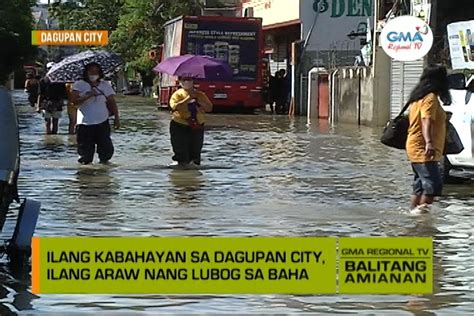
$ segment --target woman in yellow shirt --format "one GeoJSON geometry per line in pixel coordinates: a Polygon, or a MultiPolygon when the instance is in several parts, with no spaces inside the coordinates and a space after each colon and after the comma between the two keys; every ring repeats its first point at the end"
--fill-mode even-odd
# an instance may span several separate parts
{"type": "Polygon", "coordinates": [[[408,135],[406,145],[407,156],[411,163],[414,174],[413,193],[411,201],[411,208],[414,209],[421,205],[429,205],[433,203],[435,196],[441,196],[443,183],[440,168],[440,163],[443,157],[445,148],[447,115],[439,103],[439,97],[446,105],[451,103],[446,67],[439,65],[433,65],[427,67],[423,72],[419,82],[412,92],[408,102],[410,102],[408,135]]]}
{"type": "Polygon", "coordinates": [[[174,165],[184,166],[201,164],[201,154],[204,138],[204,134],[205,112],[212,112],[212,104],[206,95],[202,92],[195,89],[193,79],[180,77],[179,82],[182,87],[171,95],[169,104],[172,112],[172,116],[170,126],[171,143],[173,148],[174,154],[172,158],[174,161],[174,165]]]}

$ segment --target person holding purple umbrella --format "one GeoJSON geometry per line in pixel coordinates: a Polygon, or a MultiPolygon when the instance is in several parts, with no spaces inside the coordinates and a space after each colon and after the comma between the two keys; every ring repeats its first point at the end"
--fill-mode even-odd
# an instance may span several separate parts
{"type": "Polygon", "coordinates": [[[169,104],[172,112],[170,127],[171,142],[174,154],[172,158],[174,162],[171,166],[189,167],[201,165],[201,154],[204,138],[204,134],[205,112],[211,112],[213,107],[211,102],[205,93],[194,88],[193,78],[188,77],[179,77],[180,88],[171,96],[169,104]]]}

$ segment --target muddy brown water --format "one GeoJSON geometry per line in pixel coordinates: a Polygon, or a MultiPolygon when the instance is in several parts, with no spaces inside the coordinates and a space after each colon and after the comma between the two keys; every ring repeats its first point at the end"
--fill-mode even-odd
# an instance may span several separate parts
{"type": "MultiPolygon", "coordinates": [[[[14,91],[20,122],[22,156],[20,190],[22,196],[42,201],[42,208],[36,232],[38,236],[344,236],[433,236],[435,253],[434,294],[424,296],[396,295],[65,295],[31,295],[28,272],[20,276],[5,264],[1,265],[0,314],[47,312],[125,312],[220,313],[234,311],[245,313],[296,313],[303,312],[337,314],[406,315],[464,315],[474,312],[473,283],[474,279],[473,236],[474,186],[471,182],[447,186],[443,198],[432,215],[417,217],[407,216],[407,209],[411,180],[411,170],[403,152],[387,148],[378,142],[380,130],[353,126],[340,126],[333,128],[323,121],[307,125],[306,118],[265,115],[210,115],[203,154],[203,170],[182,171],[167,168],[171,155],[168,130],[169,113],[157,111],[152,103],[138,97],[119,98],[124,128],[113,134],[116,153],[110,166],[78,167],[74,137],[67,135],[67,119],[63,116],[59,135],[45,135],[42,119],[28,106],[23,91],[14,91]]],[[[12,232],[18,207],[14,204],[4,231],[4,236],[12,232]]]]}

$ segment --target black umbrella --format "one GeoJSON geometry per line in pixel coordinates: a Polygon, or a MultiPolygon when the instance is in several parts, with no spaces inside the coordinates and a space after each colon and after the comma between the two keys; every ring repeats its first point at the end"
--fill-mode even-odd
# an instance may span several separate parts
{"type": "Polygon", "coordinates": [[[101,66],[105,75],[109,76],[113,74],[123,62],[121,57],[114,53],[106,51],[93,51],[89,50],[68,57],[53,65],[46,75],[52,82],[72,82],[81,79],[84,71],[84,66],[90,63],[95,62],[101,66]]]}

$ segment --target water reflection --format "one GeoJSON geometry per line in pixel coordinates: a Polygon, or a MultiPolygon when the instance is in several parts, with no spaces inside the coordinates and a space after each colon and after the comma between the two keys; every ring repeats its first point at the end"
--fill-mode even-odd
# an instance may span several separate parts
{"type": "Polygon", "coordinates": [[[4,298],[0,304],[0,315],[12,315],[12,310],[16,310],[20,311],[33,309],[32,301],[39,297],[29,292],[30,282],[30,266],[24,266],[20,267],[5,263],[0,265],[0,297],[4,298]]]}
{"type": "MultiPolygon", "coordinates": [[[[70,310],[99,312],[105,310],[145,311],[151,313],[216,312],[237,310],[243,313],[292,313],[305,312],[333,314],[340,313],[429,315],[434,313],[462,315],[473,311],[474,296],[471,285],[474,281],[472,246],[474,190],[473,183],[446,186],[446,193],[433,216],[414,218],[406,215],[412,175],[404,152],[387,148],[379,143],[380,129],[340,125],[332,128],[325,121],[315,122],[308,126],[306,118],[263,115],[209,115],[201,170],[173,170],[166,167],[171,157],[168,130],[170,113],[157,111],[152,103],[140,98],[118,98],[125,127],[112,135],[117,151],[112,165],[78,166],[74,138],[64,135],[44,136],[43,120],[25,105],[18,106],[21,131],[22,157],[20,194],[43,202],[36,235],[42,236],[111,235],[155,236],[201,235],[238,236],[433,236],[435,248],[435,294],[425,296],[398,295],[328,296],[260,295],[180,296],[42,295],[36,299],[29,292],[29,280],[0,267],[0,273],[4,273],[1,316],[11,309],[63,313],[70,310]],[[25,304],[12,305],[16,295],[21,294],[19,301],[25,304]]],[[[67,120],[61,120],[61,134],[67,130],[67,120]]],[[[21,101],[24,95],[20,92],[14,96],[21,101]]]]}
{"type": "Polygon", "coordinates": [[[171,185],[171,189],[168,198],[170,203],[177,204],[178,207],[189,207],[198,205],[203,196],[206,189],[206,182],[203,173],[198,170],[171,170],[168,176],[171,185]]]}
{"type": "Polygon", "coordinates": [[[85,235],[91,230],[95,230],[91,224],[96,223],[102,223],[107,226],[111,227],[122,224],[124,220],[124,214],[121,208],[116,206],[119,199],[121,187],[119,182],[113,175],[113,166],[100,164],[90,166],[80,166],[76,173],[74,183],[71,187],[73,192],[69,193],[76,198],[64,211],[72,225],[77,225],[79,229],[83,230],[85,235]]]}

